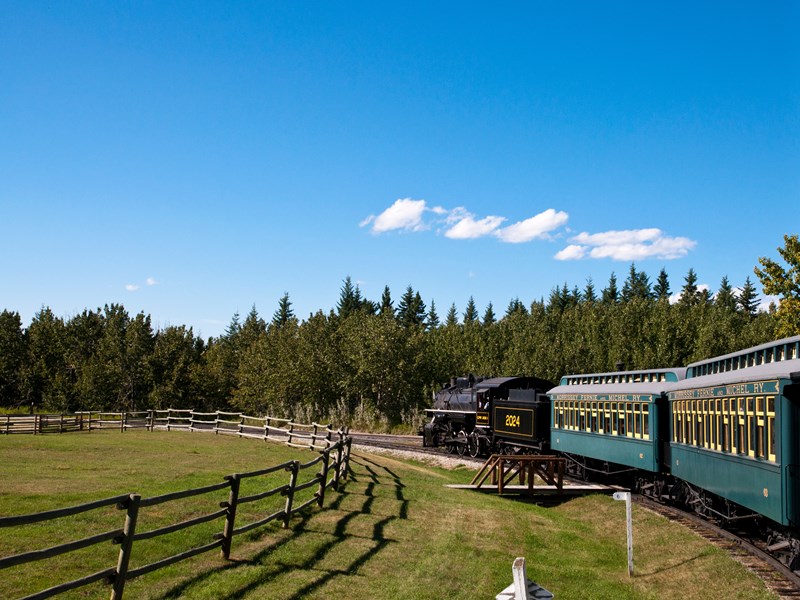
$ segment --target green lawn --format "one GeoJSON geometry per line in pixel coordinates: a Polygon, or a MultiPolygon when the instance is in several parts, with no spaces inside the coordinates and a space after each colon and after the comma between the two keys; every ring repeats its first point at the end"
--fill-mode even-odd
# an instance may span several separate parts
{"type": "MultiPolygon", "coordinates": [[[[443,487],[448,483],[467,483],[473,474],[465,469],[451,471],[356,451],[351,461],[352,473],[341,494],[330,492],[324,509],[310,508],[293,519],[289,530],[273,524],[234,539],[231,561],[225,562],[216,550],[127,583],[126,598],[293,598],[402,599],[491,598],[511,582],[511,564],[516,556],[526,556],[529,576],[559,598],[774,598],[754,576],[727,555],[685,529],[639,507],[634,507],[635,577],[627,577],[624,504],[603,496],[582,497],[553,508],[543,508],[517,501],[443,487]]],[[[217,482],[226,474],[255,470],[291,459],[310,460],[312,453],[252,440],[184,432],[96,432],[61,435],[0,437],[0,515],[24,514],[131,492],[149,496],[217,482]]],[[[0,598],[15,598],[115,564],[118,547],[108,544],[84,552],[0,571],[0,598]]],[[[0,557],[122,526],[122,513],[113,508],[40,526],[0,529],[0,557]]],[[[207,541],[221,527],[221,521],[134,546],[132,568],[207,541]]],[[[138,532],[214,510],[227,494],[220,493],[144,510],[138,532]]],[[[243,505],[236,520],[241,524],[274,511],[283,500],[271,498],[260,505],[243,505]]],[[[63,597],[108,598],[110,589],[97,584],[63,597]]],[[[283,483],[287,476],[280,472],[265,482],[248,481],[244,494],[283,483]]]]}

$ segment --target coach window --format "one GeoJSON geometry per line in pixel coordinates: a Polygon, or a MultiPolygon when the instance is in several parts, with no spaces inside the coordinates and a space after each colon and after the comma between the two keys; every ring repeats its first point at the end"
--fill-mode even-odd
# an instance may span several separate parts
{"type": "Polygon", "coordinates": [[[748,439],[748,455],[751,457],[755,457],[758,443],[756,437],[756,426],[754,410],[755,408],[755,400],[752,396],[746,399],[746,424],[748,439]]]}
{"type": "Polygon", "coordinates": [[[718,442],[717,421],[715,408],[716,404],[716,400],[711,400],[709,403],[709,412],[707,416],[707,425],[709,433],[708,440],[709,438],[709,448],[715,450],[717,449],[718,442]]]}
{"type": "Polygon", "coordinates": [[[628,437],[633,437],[633,404],[627,401],[624,405],[620,404],[620,407],[625,406],[625,435],[628,437]]]}
{"type": "Polygon", "coordinates": [[[644,404],[643,407],[643,435],[644,439],[648,440],[650,439],[649,430],[649,415],[652,404],[644,404]]]}
{"type": "Polygon", "coordinates": [[[762,459],[765,458],[765,420],[763,408],[764,404],[763,397],[758,397],[756,400],[756,414],[754,418],[756,427],[755,434],[755,456],[762,459]]]}
{"type": "Polygon", "coordinates": [[[767,423],[768,456],[768,460],[776,463],[776,456],[775,425],[775,397],[767,397],[766,411],[767,423]]]}
{"type": "Polygon", "coordinates": [[[671,409],[670,411],[672,422],[672,442],[679,442],[678,431],[678,424],[679,420],[678,415],[678,403],[679,402],[675,401],[670,404],[671,409]]]}
{"type": "Polygon", "coordinates": [[[748,445],[746,425],[744,416],[738,414],[736,418],[737,428],[737,448],[738,454],[743,455],[747,453],[748,445]]]}
{"type": "Polygon", "coordinates": [[[703,426],[702,413],[698,410],[694,415],[694,445],[699,446],[703,446],[703,426]]]}

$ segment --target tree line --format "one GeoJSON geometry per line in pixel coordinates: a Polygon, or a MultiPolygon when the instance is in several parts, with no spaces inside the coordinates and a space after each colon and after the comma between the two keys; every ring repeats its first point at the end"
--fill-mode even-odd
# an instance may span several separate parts
{"type": "Polygon", "coordinates": [[[530,375],[556,382],[565,374],[609,371],[677,366],[768,341],[787,331],[779,310],[757,311],[759,298],[749,276],[736,292],[725,276],[714,294],[698,287],[696,272],[688,270],[676,302],[663,268],[654,281],[633,264],[621,284],[613,273],[604,288],[598,290],[590,278],[582,288],[565,284],[553,288],[548,298],[525,303],[513,298],[500,316],[490,302],[481,315],[470,296],[461,312],[453,303],[441,317],[433,300],[428,307],[419,292],[409,285],[396,304],[387,285],[379,300],[367,300],[349,277],[344,280],[336,308],[299,320],[286,293],[268,322],[254,308],[243,318],[235,314],[223,335],[205,341],[184,325],[154,330],[148,314],[129,315],[122,305],[112,304],[63,319],[44,306],[25,328],[18,313],[6,309],[0,315],[0,406],[49,411],[103,410],[130,411],[152,408],[230,409],[256,415],[292,417],[306,422],[328,420],[341,424],[390,427],[397,424],[416,425],[434,390],[455,374],[530,375]]]}

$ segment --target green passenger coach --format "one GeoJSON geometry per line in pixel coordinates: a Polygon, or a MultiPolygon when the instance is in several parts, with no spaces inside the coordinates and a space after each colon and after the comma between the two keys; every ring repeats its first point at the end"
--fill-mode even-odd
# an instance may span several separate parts
{"type": "Polygon", "coordinates": [[[621,475],[637,470],[654,473],[662,470],[668,446],[658,441],[666,439],[669,425],[666,410],[666,392],[685,377],[686,368],[645,370],[566,376],[562,378],[559,385],[548,392],[551,402],[551,448],[568,456],[571,471],[584,476],[588,470],[612,475],[621,475]]]}
{"type": "Polygon", "coordinates": [[[671,411],[670,434],[671,457],[670,466],[671,474],[682,482],[682,495],[708,515],[730,520],[745,518],[752,511],[787,527],[796,528],[800,520],[800,388],[800,335],[689,365],[686,379],[673,386],[668,393],[671,411]]]}

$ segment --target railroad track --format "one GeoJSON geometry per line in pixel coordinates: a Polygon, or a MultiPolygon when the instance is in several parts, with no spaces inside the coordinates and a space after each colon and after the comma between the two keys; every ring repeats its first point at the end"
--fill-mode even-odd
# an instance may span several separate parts
{"type": "Polygon", "coordinates": [[[684,526],[728,552],[763,580],[767,587],[784,599],[800,599],[800,574],[791,570],[752,541],[745,539],[698,516],[675,507],[661,504],[640,495],[633,495],[634,500],[643,506],[684,526]]]}
{"type": "Polygon", "coordinates": [[[480,467],[485,463],[485,459],[472,457],[468,455],[460,456],[456,454],[451,454],[442,448],[433,448],[423,447],[421,437],[410,435],[391,435],[359,433],[349,432],[354,444],[359,445],[396,451],[405,451],[440,458],[450,458],[465,464],[480,467]]]}

